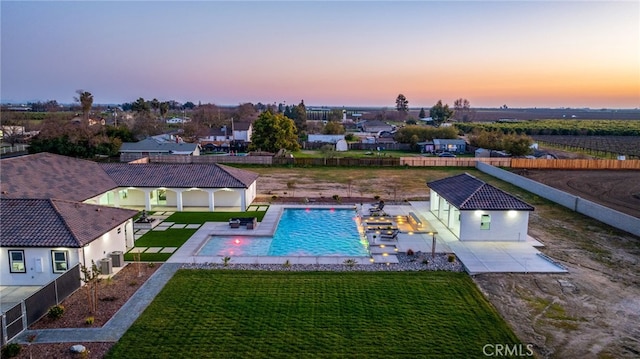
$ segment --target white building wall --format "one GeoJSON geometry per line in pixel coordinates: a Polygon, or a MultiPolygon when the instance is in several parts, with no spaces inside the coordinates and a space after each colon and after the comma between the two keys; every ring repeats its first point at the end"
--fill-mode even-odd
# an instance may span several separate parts
{"type": "Polygon", "coordinates": [[[208,193],[204,191],[200,190],[191,190],[182,192],[182,197],[183,201],[182,202],[184,207],[208,207],[208,193]]]}
{"type": "Polygon", "coordinates": [[[528,221],[529,215],[529,211],[461,211],[460,238],[461,241],[525,241],[527,237],[528,221]],[[490,215],[490,229],[481,229],[481,218],[484,213],[490,215]]]}
{"type": "Polygon", "coordinates": [[[241,206],[241,201],[240,197],[236,191],[231,191],[219,190],[214,193],[215,203],[215,207],[226,207],[224,206],[230,207],[234,206],[237,207],[241,206]]]}
{"type": "Polygon", "coordinates": [[[53,273],[52,250],[67,250],[69,268],[75,266],[79,261],[79,248],[30,248],[8,247],[0,247],[0,282],[3,285],[45,285],[58,277],[60,273],[53,273]],[[23,250],[24,252],[26,273],[11,273],[8,254],[10,250],[23,250]]]}

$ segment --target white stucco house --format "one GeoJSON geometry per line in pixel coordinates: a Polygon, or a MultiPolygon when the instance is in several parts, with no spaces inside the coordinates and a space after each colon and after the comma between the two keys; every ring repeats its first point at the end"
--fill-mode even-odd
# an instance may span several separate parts
{"type": "Polygon", "coordinates": [[[96,263],[113,252],[125,252],[134,245],[133,218],[141,209],[152,210],[158,208],[175,211],[189,210],[210,211],[221,208],[245,211],[256,196],[257,173],[221,165],[100,163],[47,153],[39,153],[31,155],[0,159],[0,220],[2,224],[0,242],[0,284],[5,285],[43,285],[80,263],[90,268],[92,259],[96,263]]]}
{"type": "Polygon", "coordinates": [[[461,241],[523,241],[527,240],[529,213],[534,210],[534,207],[519,199],[466,173],[426,183],[430,190],[430,211],[461,241]]]}

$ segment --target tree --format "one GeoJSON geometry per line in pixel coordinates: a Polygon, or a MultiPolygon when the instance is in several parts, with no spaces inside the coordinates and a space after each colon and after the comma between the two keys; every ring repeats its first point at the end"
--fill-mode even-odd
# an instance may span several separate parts
{"type": "Polygon", "coordinates": [[[89,92],[81,89],[76,91],[78,95],[78,97],[74,97],[74,101],[79,102],[83,113],[83,117],[86,122],[88,119],[88,115],[91,109],[93,102],[93,95],[89,92]]]}
{"type": "Polygon", "coordinates": [[[184,103],[183,106],[184,109],[193,109],[197,106],[193,103],[194,102],[188,101],[184,103]]]}
{"type": "Polygon", "coordinates": [[[144,100],[144,98],[140,97],[140,98],[135,101],[135,102],[131,104],[131,110],[138,113],[149,113],[151,109],[150,103],[144,100]]]}
{"type": "Polygon", "coordinates": [[[420,112],[419,113],[419,118],[421,119],[426,118],[426,113],[424,109],[425,108],[421,108],[420,112]]]}
{"type": "Polygon", "coordinates": [[[297,129],[299,135],[303,135],[307,129],[306,118],[307,116],[306,111],[306,107],[302,99],[299,105],[291,107],[291,118],[294,122],[297,129]]]}
{"type": "Polygon", "coordinates": [[[298,141],[296,128],[293,120],[287,118],[282,114],[275,114],[270,111],[264,111],[257,119],[253,125],[252,141],[248,150],[259,150],[271,152],[276,152],[281,149],[295,151],[300,149],[298,141]]]}
{"type": "Polygon", "coordinates": [[[456,118],[462,122],[470,122],[471,120],[469,116],[470,112],[470,104],[468,100],[463,98],[459,98],[454,101],[454,109],[456,117],[456,118]]]}
{"type": "Polygon", "coordinates": [[[401,117],[405,117],[409,110],[408,104],[409,102],[403,94],[399,94],[396,99],[396,107],[397,111],[401,114],[401,117]]]}
{"type": "Polygon", "coordinates": [[[329,121],[324,127],[322,131],[323,134],[331,135],[336,134],[343,134],[345,133],[345,129],[343,125],[339,122],[335,121],[329,121]]]}
{"type": "Polygon", "coordinates": [[[91,262],[91,268],[87,268],[85,265],[81,265],[82,280],[85,284],[85,286],[87,293],[87,303],[89,307],[89,312],[94,314],[97,310],[98,294],[98,286],[99,276],[102,272],[100,270],[93,260],[91,262]]]}
{"type": "Polygon", "coordinates": [[[169,103],[167,102],[161,102],[159,105],[160,114],[162,119],[164,119],[165,115],[168,113],[169,107],[169,103]]]}
{"type": "Polygon", "coordinates": [[[433,120],[435,125],[438,126],[443,123],[447,121],[455,112],[449,108],[448,104],[443,105],[441,100],[437,100],[439,101],[430,109],[430,116],[433,120]]]}

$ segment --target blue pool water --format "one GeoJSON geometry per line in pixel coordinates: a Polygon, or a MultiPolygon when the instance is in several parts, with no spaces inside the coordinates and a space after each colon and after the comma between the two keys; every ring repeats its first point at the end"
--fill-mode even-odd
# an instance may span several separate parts
{"type": "Polygon", "coordinates": [[[358,233],[355,210],[345,209],[290,209],[284,209],[273,237],[235,236],[212,236],[199,252],[199,255],[242,256],[368,256],[367,244],[358,233]]]}

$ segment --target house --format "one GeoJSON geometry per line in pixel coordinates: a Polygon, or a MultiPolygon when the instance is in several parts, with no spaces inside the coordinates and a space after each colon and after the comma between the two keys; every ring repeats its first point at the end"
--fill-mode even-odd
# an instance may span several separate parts
{"type": "Polygon", "coordinates": [[[9,199],[3,198],[0,204],[2,220],[2,239],[0,247],[0,263],[4,263],[0,272],[0,282],[4,285],[45,285],[79,263],[89,267],[93,262],[99,265],[100,261],[114,252],[124,252],[134,244],[132,218],[138,211],[118,208],[107,207],[60,199],[9,199]]]}
{"type": "Polygon", "coordinates": [[[309,134],[308,137],[308,142],[313,142],[332,143],[334,144],[341,140],[344,140],[345,136],[344,134],[324,135],[326,134],[309,134]]]}
{"type": "Polygon", "coordinates": [[[434,151],[437,152],[445,152],[462,153],[466,152],[466,144],[465,140],[461,139],[433,139],[434,151]]]}
{"type": "Polygon", "coordinates": [[[427,183],[430,190],[430,211],[461,241],[525,241],[527,237],[529,213],[535,208],[525,202],[466,173],[455,176],[433,181],[427,183]]]}
{"type": "Polygon", "coordinates": [[[382,121],[378,120],[368,120],[361,123],[361,126],[364,132],[375,133],[377,134],[383,131],[391,132],[395,130],[395,126],[390,125],[382,121]]]}
{"type": "Polygon", "coordinates": [[[185,143],[177,136],[173,142],[167,141],[160,141],[154,138],[149,138],[136,142],[126,142],[122,143],[120,150],[121,161],[126,162],[130,161],[134,159],[146,157],[150,155],[185,155],[196,156],[200,155],[200,146],[196,143],[185,143]]]}
{"type": "Polygon", "coordinates": [[[192,120],[186,117],[182,118],[176,117],[172,117],[174,118],[167,119],[165,122],[168,124],[181,124],[186,123],[191,121],[192,120]]]}
{"type": "Polygon", "coordinates": [[[18,157],[0,159],[0,221],[2,225],[2,235],[0,243],[0,280],[3,285],[43,285],[79,263],[88,266],[115,252],[124,252],[134,244],[133,229],[133,218],[140,209],[153,210],[158,209],[180,211],[191,209],[214,211],[217,207],[245,211],[256,195],[257,173],[221,165],[100,163],[47,153],[39,153],[18,157]]]}
{"type": "Polygon", "coordinates": [[[233,130],[233,140],[238,141],[251,142],[253,126],[251,122],[237,122],[232,124],[233,130]]]}

